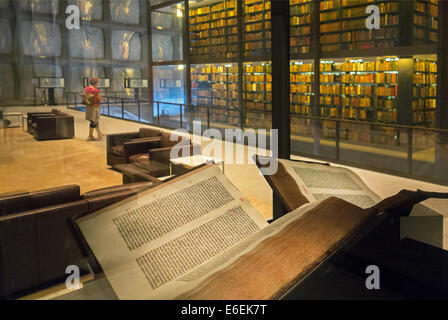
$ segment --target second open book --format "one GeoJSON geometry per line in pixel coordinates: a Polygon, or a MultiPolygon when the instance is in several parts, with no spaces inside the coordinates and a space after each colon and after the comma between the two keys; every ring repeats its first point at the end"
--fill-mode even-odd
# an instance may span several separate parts
{"type": "Polygon", "coordinates": [[[281,160],[281,169],[300,192],[295,195],[307,199],[290,213],[269,225],[216,166],[211,165],[200,168],[178,178],[159,185],[136,196],[78,219],[77,224],[85,241],[101,266],[108,280],[120,299],[172,299],[176,298],[225,299],[265,299],[278,297],[325,258],[328,253],[336,248],[376,212],[367,209],[380,200],[352,171],[321,165],[281,160]],[[327,197],[333,195],[348,201],[327,197]]]}

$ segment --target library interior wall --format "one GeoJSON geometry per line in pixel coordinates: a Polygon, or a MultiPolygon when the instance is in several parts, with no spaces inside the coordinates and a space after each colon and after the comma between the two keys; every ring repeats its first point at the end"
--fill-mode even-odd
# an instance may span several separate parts
{"type": "Polygon", "coordinates": [[[5,36],[0,41],[0,64],[7,79],[0,79],[0,100],[4,105],[25,104],[42,104],[46,98],[46,90],[37,88],[37,77],[63,77],[65,81],[65,89],[56,89],[56,103],[64,104],[66,92],[79,91],[84,87],[80,74],[87,77],[97,74],[111,79],[111,87],[109,91],[118,91],[125,96],[133,96],[133,91],[125,89],[122,79],[127,76],[138,77],[146,77],[148,62],[148,43],[146,36],[147,0],[24,0],[18,1],[0,0],[0,21],[1,31],[5,30],[5,36]],[[77,4],[81,12],[81,30],[66,30],[65,25],[66,16],[65,9],[68,4],[77,4]],[[45,65],[48,70],[42,70],[41,65],[45,65]]]}

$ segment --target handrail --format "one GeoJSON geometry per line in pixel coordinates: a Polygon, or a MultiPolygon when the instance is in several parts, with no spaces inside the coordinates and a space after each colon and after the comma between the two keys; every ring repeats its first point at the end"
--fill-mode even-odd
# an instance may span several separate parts
{"type": "MultiPolygon", "coordinates": [[[[143,123],[148,123],[172,129],[179,128],[185,128],[185,124],[189,122],[188,128],[191,132],[192,118],[188,116],[188,113],[192,114],[199,111],[206,121],[203,125],[203,128],[227,128],[227,123],[214,122],[213,117],[213,111],[220,110],[231,112],[240,111],[240,108],[232,108],[217,106],[194,105],[190,104],[158,101],[146,99],[137,99],[114,97],[112,96],[105,99],[102,104],[102,112],[104,110],[104,114],[113,117],[143,123]],[[167,118],[161,113],[162,109],[166,105],[171,106],[167,118]],[[148,108],[147,104],[152,104],[153,109],[148,108]],[[146,114],[146,119],[144,111],[153,110],[146,114]],[[136,117],[130,117],[129,113],[133,114],[136,117]],[[112,106],[114,108],[111,113],[112,106]]],[[[344,163],[341,159],[341,143],[345,143],[345,139],[341,136],[341,124],[351,124],[367,126],[386,127],[406,131],[407,137],[406,150],[407,148],[405,170],[394,174],[406,174],[415,177],[414,170],[414,133],[417,131],[430,132],[448,137],[448,129],[435,128],[418,126],[367,121],[334,118],[304,115],[292,112],[289,114],[291,118],[310,120],[313,126],[323,122],[334,122],[336,130],[332,138],[335,142],[335,154],[327,161],[334,161],[344,163]]],[[[79,105],[80,100],[77,100],[77,96],[82,94],[75,92],[67,92],[66,98],[67,106],[75,104],[75,108],[79,105]],[[69,98],[72,94],[75,97],[74,102],[69,102],[69,98]]],[[[245,110],[245,114],[252,113],[268,115],[272,116],[272,111],[256,110],[245,110]]],[[[319,153],[312,153],[296,151],[295,154],[320,158],[318,157],[325,157],[319,153]]],[[[242,128],[246,127],[244,118],[239,115],[239,120],[242,128]]],[[[439,183],[438,178],[431,177],[430,173],[424,176],[439,183]]],[[[375,165],[376,170],[383,170],[380,165],[375,165]]],[[[446,143],[444,138],[436,143],[446,143]]],[[[355,161],[361,167],[364,165],[355,161]]]]}
{"type": "MultiPolygon", "coordinates": [[[[381,122],[365,121],[335,118],[304,115],[298,113],[290,112],[291,117],[311,120],[324,121],[328,121],[340,123],[377,126],[382,127],[386,127],[398,129],[415,130],[420,130],[438,133],[448,134],[448,129],[418,126],[414,126],[401,124],[385,123],[381,122]]],[[[181,108],[185,107],[193,109],[199,108],[200,109],[208,110],[207,112],[212,110],[237,111],[241,110],[238,108],[233,108],[209,105],[210,106],[181,103],[159,101],[146,99],[134,99],[127,97],[123,97],[103,96],[108,99],[115,98],[123,102],[127,101],[132,102],[137,104],[148,103],[156,105],[160,108],[160,105],[167,105],[176,106],[181,108]]],[[[273,115],[271,111],[255,110],[244,110],[248,113],[257,113],[269,115],[273,115]]],[[[81,93],[73,92],[67,92],[67,94],[77,94],[82,97],[81,93]]],[[[114,93],[122,93],[120,92],[111,92],[114,93]]]]}

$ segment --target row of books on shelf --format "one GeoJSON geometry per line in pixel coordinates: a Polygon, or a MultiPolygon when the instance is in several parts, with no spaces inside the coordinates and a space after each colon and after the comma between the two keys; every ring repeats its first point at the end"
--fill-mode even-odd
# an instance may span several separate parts
{"type": "Polygon", "coordinates": [[[272,90],[272,84],[270,83],[245,83],[244,87],[245,91],[250,92],[264,92],[262,91],[271,92],[272,90]]]}
{"type": "Polygon", "coordinates": [[[309,73],[307,72],[312,72],[314,71],[313,66],[314,65],[309,63],[305,64],[300,64],[300,61],[298,64],[294,63],[293,62],[290,66],[290,72],[295,73],[304,72],[309,73]]]}
{"type": "Polygon", "coordinates": [[[415,84],[428,84],[430,85],[437,84],[437,75],[432,73],[427,74],[423,73],[414,73],[413,78],[414,85],[415,84]]]}
{"type": "MultiPolygon", "coordinates": [[[[237,33],[237,27],[229,27],[227,28],[214,29],[212,30],[206,29],[202,31],[198,30],[195,31],[197,32],[190,32],[190,40],[195,40],[206,39],[210,37],[210,33],[212,37],[224,36],[227,35],[232,35],[232,36],[237,33]]],[[[232,38],[235,39],[239,39],[237,38],[232,38]]],[[[195,30],[191,30],[189,31],[193,31],[195,30]]],[[[233,40],[231,41],[235,41],[237,40],[233,40]]]]}
{"type": "Polygon", "coordinates": [[[212,29],[214,28],[231,27],[235,26],[235,29],[237,24],[237,19],[236,18],[232,18],[230,19],[225,19],[208,22],[203,23],[195,24],[190,23],[189,30],[192,31],[198,31],[212,29]]]}
{"type": "Polygon", "coordinates": [[[312,20],[312,16],[310,15],[307,15],[303,16],[292,16],[290,19],[290,24],[292,27],[304,25],[302,24],[310,24],[312,20]]]}
{"type": "Polygon", "coordinates": [[[304,82],[311,83],[313,80],[313,75],[307,74],[296,74],[292,73],[290,76],[290,81],[293,82],[304,82]]]}
{"type": "Polygon", "coordinates": [[[436,99],[428,99],[416,98],[418,99],[414,99],[412,103],[412,108],[413,110],[430,109],[436,109],[436,99]]]}
{"type": "Polygon", "coordinates": [[[311,104],[311,96],[309,95],[301,95],[293,94],[294,93],[290,94],[290,100],[291,104],[311,104]]]}
{"type": "Polygon", "coordinates": [[[256,101],[245,101],[245,103],[246,109],[250,110],[265,111],[272,111],[272,105],[271,103],[267,103],[256,101]]]}
{"type": "Polygon", "coordinates": [[[418,60],[414,61],[414,70],[418,72],[432,72],[436,73],[437,71],[437,63],[433,61],[421,61],[418,60]]]}
{"type": "Polygon", "coordinates": [[[237,82],[238,80],[238,75],[236,74],[192,74],[191,77],[192,81],[207,82],[211,81],[212,82],[237,82]]]}
{"type": "MultiPolygon", "coordinates": [[[[246,51],[246,54],[250,53],[251,50],[260,50],[266,48],[266,49],[270,49],[271,47],[271,43],[269,42],[265,42],[259,41],[261,42],[253,42],[245,43],[244,47],[246,51]]],[[[260,52],[259,54],[261,55],[264,53],[260,52]]]]}
{"type": "Polygon", "coordinates": [[[246,92],[245,94],[245,98],[246,100],[255,101],[272,101],[272,93],[266,92],[267,93],[262,93],[246,92]]]}
{"type": "Polygon", "coordinates": [[[292,93],[312,93],[312,86],[311,84],[307,85],[303,85],[291,84],[291,89],[290,89],[292,93]]]}
{"type": "Polygon", "coordinates": [[[304,115],[311,115],[311,106],[307,105],[300,104],[298,105],[291,105],[290,108],[290,112],[299,114],[304,115]]]}
{"type": "Polygon", "coordinates": [[[234,74],[238,73],[238,66],[234,65],[208,65],[204,66],[192,67],[192,73],[199,73],[208,75],[210,74],[223,73],[234,74]]]}
{"type": "Polygon", "coordinates": [[[272,71],[272,65],[270,64],[257,64],[251,65],[253,64],[249,64],[245,65],[245,72],[248,73],[265,73],[270,74],[272,71]]]}
{"type": "Polygon", "coordinates": [[[245,13],[254,13],[262,11],[270,11],[271,7],[271,5],[270,1],[250,0],[245,0],[245,13]]]}
{"type": "Polygon", "coordinates": [[[337,96],[320,96],[320,104],[323,105],[331,105],[335,106],[342,105],[340,106],[362,107],[371,107],[372,105],[372,99],[368,97],[349,97],[343,96],[345,97],[337,96]]]}
{"type": "MultiPolygon", "coordinates": [[[[271,22],[269,21],[265,21],[263,22],[265,23],[261,22],[250,24],[246,24],[245,29],[246,32],[265,31],[263,30],[266,29],[266,31],[270,30],[271,26],[271,22]]],[[[270,34],[270,32],[265,32],[267,33],[265,34],[270,34]]]]}
{"type": "Polygon", "coordinates": [[[437,93],[437,87],[435,86],[414,86],[413,91],[413,96],[416,97],[424,97],[422,98],[431,97],[436,97],[437,93]]]}
{"type": "Polygon", "coordinates": [[[438,28],[438,19],[433,17],[422,16],[418,15],[414,15],[414,24],[430,28],[437,30],[438,28]]]}
{"type": "Polygon", "coordinates": [[[425,14],[429,14],[431,16],[437,17],[438,15],[438,3],[436,2],[424,2],[416,1],[415,4],[415,11],[418,12],[425,14]]]}
{"type": "Polygon", "coordinates": [[[227,87],[223,86],[219,84],[214,84],[213,89],[193,88],[198,90],[195,90],[193,96],[200,98],[207,98],[211,97],[216,98],[237,99],[238,97],[238,91],[236,90],[227,90],[227,87]]]}
{"type": "Polygon", "coordinates": [[[216,97],[210,97],[196,96],[192,96],[192,104],[198,105],[209,106],[213,106],[230,107],[235,108],[233,107],[238,107],[238,100],[216,97]]]}
{"type": "MultiPolygon", "coordinates": [[[[435,110],[429,110],[427,111],[418,113],[414,113],[413,116],[413,120],[415,124],[421,124],[425,125],[434,126],[436,114],[435,110]]],[[[422,143],[420,143],[426,146],[428,145],[426,141],[426,144],[422,143]]]]}
{"type": "Polygon", "coordinates": [[[322,85],[320,86],[320,90],[321,94],[333,94],[354,95],[372,95],[374,91],[373,90],[373,86],[365,86],[349,85],[345,86],[345,85],[336,84],[334,85],[322,85]]]}
{"type": "MultiPolygon", "coordinates": [[[[304,36],[305,40],[310,38],[311,30],[311,26],[301,26],[299,27],[295,27],[291,28],[290,33],[291,36],[294,37],[300,36],[304,36]]],[[[306,40],[308,41],[310,40],[306,40]]]]}

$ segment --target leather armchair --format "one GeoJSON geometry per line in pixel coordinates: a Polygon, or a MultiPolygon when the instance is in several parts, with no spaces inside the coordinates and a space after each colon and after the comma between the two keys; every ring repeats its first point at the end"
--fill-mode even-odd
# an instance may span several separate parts
{"type": "Polygon", "coordinates": [[[94,211],[129,197],[149,188],[154,185],[152,181],[143,183],[124,185],[96,190],[80,195],[79,186],[75,185],[4,197],[0,198],[0,298],[14,298],[34,292],[58,283],[64,282],[66,277],[65,270],[68,265],[77,265],[80,269],[81,274],[89,273],[89,269],[70,227],[68,220],[77,215],[94,211]]]}
{"type": "Polygon", "coordinates": [[[165,164],[169,164],[171,152],[173,148],[178,149],[173,153],[178,157],[183,157],[191,155],[201,154],[201,148],[198,144],[194,146],[189,138],[173,135],[173,136],[169,133],[163,132],[159,140],[148,142],[145,144],[141,143],[141,150],[145,150],[145,152],[135,153],[128,157],[128,162],[131,163],[138,162],[143,163],[147,163],[152,160],[165,164]]]}
{"type": "Polygon", "coordinates": [[[146,146],[133,143],[136,142],[144,142],[148,139],[153,140],[161,139],[160,138],[162,132],[160,130],[148,128],[142,128],[137,132],[122,133],[107,135],[107,164],[110,166],[127,163],[126,159],[133,154],[147,151],[146,146]],[[127,152],[125,154],[125,144],[130,147],[126,148],[127,152]]]}

